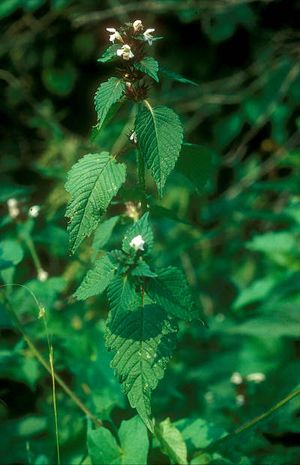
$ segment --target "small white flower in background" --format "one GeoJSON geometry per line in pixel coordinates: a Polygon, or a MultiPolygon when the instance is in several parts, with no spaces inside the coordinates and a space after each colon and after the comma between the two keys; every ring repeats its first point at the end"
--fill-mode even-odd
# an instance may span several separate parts
{"type": "Polygon", "coordinates": [[[20,210],[18,206],[18,202],[17,199],[13,198],[11,198],[7,200],[8,212],[11,218],[15,218],[19,216],[20,212],[20,210]]]}
{"type": "Polygon", "coordinates": [[[125,60],[128,60],[134,57],[134,55],[131,50],[131,48],[129,45],[125,44],[121,47],[121,48],[117,50],[117,55],[121,57],[125,60]]]}
{"type": "Polygon", "coordinates": [[[243,380],[243,379],[240,373],[238,372],[234,372],[231,377],[230,379],[231,383],[235,384],[237,385],[242,384],[243,380]]]}
{"type": "Polygon", "coordinates": [[[114,40],[118,40],[122,42],[123,42],[122,36],[120,34],[115,28],[106,28],[106,29],[110,34],[109,41],[113,43],[116,41],[114,40]]]}
{"type": "Polygon", "coordinates": [[[145,242],[142,237],[141,235],[136,235],[131,241],[129,245],[137,251],[139,250],[144,251],[144,246],[145,242]]]}
{"type": "Polygon", "coordinates": [[[205,399],[208,403],[212,403],[214,400],[214,395],[211,391],[207,391],[204,395],[205,399]]]}
{"type": "Polygon", "coordinates": [[[153,42],[153,38],[152,33],[153,32],[156,30],[152,28],[148,29],[143,33],[143,34],[145,41],[147,41],[150,46],[151,46],[153,42]]]}
{"type": "Polygon", "coordinates": [[[7,202],[8,208],[12,208],[17,207],[18,203],[17,199],[13,198],[11,198],[7,200],[7,202]]]}
{"type": "Polygon", "coordinates": [[[40,206],[36,205],[35,205],[31,207],[30,207],[28,212],[28,216],[32,218],[37,218],[39,215],[40,210],[40,206]]]}
{"type": "Polygon", "coordinates": [[[131,141],[135,144],[137,144],[138,140],[137,139],[137,135],[135,131],[133,131],[129,138],[130,140],[131,141]]]}
{"type": "Polygon", "coordinates": [[[42,269],[41,268],[38,272],[38,273],[37,277],[39,281],[44,282],[47,280],[49,275],[48,272],[42,269]]]}
{"type": "Polygon", "coordinates": [[[266,377],[264,373],[253,373],[246,376],[247,381],[252,381],[256,383],[260,383],[266,380],[266,377]]]}
{"type": "Polygon", "coordinates": [[[245,396],[242,394],[240,394],[236,396],[236,401],[237,405],[241,406],[245,404],[245,396]]]}
{"type": "Polygon", "coordinates": [[[141,20],[135,20],[133,23],[133,28],[135,32],[139,32],[143,30],[143,25],[141,20]]]}

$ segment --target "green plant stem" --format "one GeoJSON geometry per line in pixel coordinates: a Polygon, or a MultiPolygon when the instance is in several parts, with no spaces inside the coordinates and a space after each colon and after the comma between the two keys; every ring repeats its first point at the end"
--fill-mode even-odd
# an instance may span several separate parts
{"type": "Polygon", "coordinates": [[[26,237],[25,236],[24,241],[32,257],[37,273],[38,273],[43,270],[40,260],[35,247],[34,243],[30,237],[26,237]]]}
{"type": "Polygon", "coordinates": [[[220,439],[212,443],[206,448],[194,454],[194,457],[197,457],[213,449],[234,438],[240,434],[246,431],[255,426],[262,421],[269,417],[274,413],[300,394],[300,387],[290,393],[285,397],[274,405],[269,409],[243,425],[239,427],[232,432],[220,439]]]}
{"type": "Polygon", "coordinates": [[[22,335],[24,339],[28,345],[33,354],[44,368],[46,369],[49,374],[55,378],[55,380],[78,407],[82,411],[92,420],[97,427],[102,426],[102,421],[95,416],[81,401],[71,389],[69,388],[58,374],[54,372],[53,367],[50,366],[27,334],[26,334],[19,321],[10,303],[7,298],[5,298],[9,312],[15,322],[17,328],[22,335]]]}
{"type": "Polygon", "coordinates": [[[138,184],[140,192],[141,200],[141,208],[143,214],[147,209],[146,187],[145,180],[145,163],[143,155],[139,149],[137,149],[137,168],[138,184]]]}

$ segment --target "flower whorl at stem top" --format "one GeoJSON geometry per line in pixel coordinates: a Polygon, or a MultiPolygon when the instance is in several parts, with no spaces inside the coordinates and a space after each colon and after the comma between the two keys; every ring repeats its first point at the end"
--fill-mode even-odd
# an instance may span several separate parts
{"type": "Polygon", "coordinates": [[[129,45],[125,44],[121,47],[121,48],[117,50],[117,55],[121,57],[125,60],[128,60],[134,57],[134,55],[131,50],[131,48],[129,45]]]}
{"type": "Polygon", "coordinates": [[[120,40],[118,41],[123,42],[122,36],[120,34],[115,28],[106,28],[106,29],[110,34],[109,41],[110,41],[114,43],[115,41],[116,40],[120,40]]]}
{"type": "Polygon", "coordinates": [[[141,235],[136,235],[131,241],[129,245],[137,251],[139,250],[144,251],[144,246],[145,242],[142,237],[141,235]]]}

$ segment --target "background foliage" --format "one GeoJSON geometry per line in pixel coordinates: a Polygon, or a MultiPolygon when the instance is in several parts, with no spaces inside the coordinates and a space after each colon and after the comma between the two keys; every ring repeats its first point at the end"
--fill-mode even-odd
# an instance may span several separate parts
{"type": "MultiPolygon", "coordinates": [[[[30,350],[19,329],[24,331],[46,361],[48,357],[47,332],[54,350],[55,371],[72,391],[71,397],[57,387],[57,411],[62,463],[156,463],[275,464],[299,464],[300,406],[297,398],[255,428],[200,455],[196,453],[270,407],[299,384],[299,288],[300,266],[299,127],[300,78],[298,17],[300,6],[296,0],[252,1],[139,1],[1,0],[0,11],[2,29],[0,82],[1,90],[1,216],[0,269],[2,284],[21,283],[29,288],[8,287],[1,292],[0,313],[1,343],[1,375],[0,406],[1,425],[0,457],[3,464],[23,463],[50,464],[56,460],[51,377],[30,350]],[[97,64],[97,59],[108,42],[105,29],[139,17],[165,39],[155,43],[155,54],[164,65],[197,82],[199,86],[184,86],[166,79],[151,89],[151,100],[156,104],[170,105],[181,115],[189,141],[203,145],[203,166],[197,175],[192,156],[185,166],[191,181],[175,173],[167,183],[166,194],[155,212],[155,250],[159,266],[182,266],[209,326],[182,323],[177,350],[153,398],[153,412],[159,424],[160,438],[149,442],[143,426],[130,408],[109,365],[111,357],[104,347],[103,335],[107,306],[104,298],[90,298],[86,304],[70,297],[80,282],[90,261],[89,246],[82,247],[74,260],[67,255],[68,241],[64,216],[68,197],[63,187],[68,169],[85,153],[100,150],[122,150],[130,128],[126,107],[119,112],[118,124],[107,124],[100,140],[91,136],[90,128],[96,121],[92,99],[99,83],[109,76],[110,65],[97,64]],[[95,420],[75,405],[72,392],[106,428],[94,428],[95,420]],[[20,212],[16,220],[10,217],[6,202],[11,198],[18,199],[20,212]],[[41,204],[40,216],[28,218],[28,207],[41,204]],[[47,328],[45,332],[45,319],[28,289],[37,297],[46,310],[47,328]],[[253,373],[262,373],[266,379],[258,383],[250,380],[253,373]],[[46,281],[37,280],[40,267],[50,274],[46,281]],[[16,315],[22,327],[17,327],[11,312],[16,315]],[[131,442],[133,433],[139,446],[131,442]]],[[[120,244],[121,236],[113,218],[98,235],[97,248],[120,244]]],[[[131,203],[125,211],[116,203],[110,213],[121,214],[121,227],[132,213],[131,203]]],[[[134,200],[132,192],[124,191],[127,201],[134,200]]],[[[128,177],[135,175],[134,157],[128,177]]],[[[155,187],[149,182],[148,188],[155,193],[155,187]]]]}

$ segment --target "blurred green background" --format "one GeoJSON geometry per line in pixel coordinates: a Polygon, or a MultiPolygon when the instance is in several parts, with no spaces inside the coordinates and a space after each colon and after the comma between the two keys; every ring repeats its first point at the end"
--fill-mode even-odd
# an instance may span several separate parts
{"type": "MultiPolygon", "coordinates": [[[[135,414],[125,399],[109,365],[110,356],[104,347],[103,336],[107,307],[104,298],[91,299],[86,303],[76,302],[70,297],[90,264],[92,254],[88,244],[74,257],[68,257],[65,208],[68,198],[63,186],[70,166],[85,153],[122,146],[122,131],[127,122],[128,108],[124,107],[114,122],[107,125],[99,139],[91,140],[91,128],[96,122],[93,99],[97,86],[113,72],[113,65],[96,63],[109,40],[105,27],[117,27],[123,21],[140,19],[165,39],[154,43],[153,53],[163,65],[197,82],[199,86],[187,86],[165,79],[151,89],[151,101],[173,107],[182,117],[187,141],[202,145],[203,158],[208,160],[200,189],[177,173],[170,177],[165,196],[153,216],[158,264],[177,265],[183,268],[209,327],[198,324],[182,324],[177,350],[163,380],[153,395],[153,412],[158,421],[169,417],[184,434],[191,463],[290,465],[300,463],[300,401],[295,399],[269,419],[244,435],[221,446],[215,454],[192,459],[194,453],[270,407],[299,385],[300,323],[300,220],[299,171],[300,35],[299,30],[300,2],[295,0],[134,1],[102,0],[1,0],[0,84],[1,92],[0,191],[1,211],[0,274],[1,284],[20,283],[27,288],[9,286],[1,290],[0,311],[0,415],[1,421],[0,464],[50,464],[55,462],[55,437],[52,403],[51,378],[29,349],[11,314],[17,315],[20,325],[46,359],[48,351],[44,325],[30,289],[46,309],[48,329],[54,349],[56,371],[93,414],[102,419],[112,429],[135,414]],[[41,207],[36,219],[27,215],[33,204],[41,207]],[[7,203],[8,199],[17,199],[15,216],[7,203]],[[47,280],[36,272],[41,266],[48,274],[47,280]]],[[[57,394],[62,463],[88,463],[86,437],[90,420],[59,387],[57,394]]],[[[170,463],[153,443],[148,464],[170,463]]],[[[120,242],[121,235],[117,227],[105,247],[110,248],[120,242]]],[[[111,213],[129,214],[123,205],[116,203],[111,213]]],[[[129,179],[134,183],[135,163],[129,160],[129,179]]],[[[155,188],[149,181],[148,188],[155,195],[155,188]]],[[[129,202],[131,191],[124,191],[129,202]]]]}

